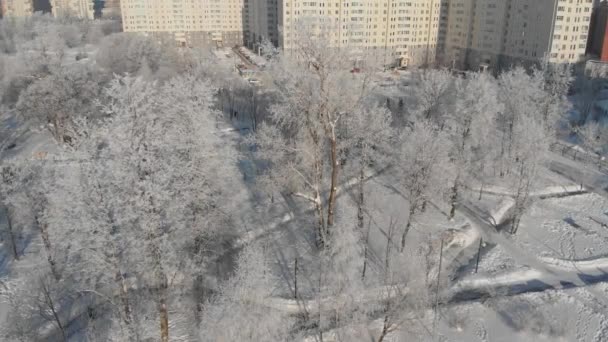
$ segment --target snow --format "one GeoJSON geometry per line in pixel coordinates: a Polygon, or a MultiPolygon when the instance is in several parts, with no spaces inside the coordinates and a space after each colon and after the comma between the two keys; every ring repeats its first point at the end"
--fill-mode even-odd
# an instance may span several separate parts
{"type": "Polygon", "coordinates": [[[534,202],[531,207],[523,216],[521,222],[521,227],[514,238],[516,243],[537,255],[563,259],[585,259],[608,255],[608,229],[601,224],[608,221],[608,199],[593,193],[569,197],[548,199],[534,202]]]}
{"type": "Polygon", "coordinates": [[[502,200],[496,208],[491,211],[490,216],[492,223],[496,226],[498,226],[505,222],[510,216],[512,209],[515,204],[515,200],[509,197],[502,200]]]}

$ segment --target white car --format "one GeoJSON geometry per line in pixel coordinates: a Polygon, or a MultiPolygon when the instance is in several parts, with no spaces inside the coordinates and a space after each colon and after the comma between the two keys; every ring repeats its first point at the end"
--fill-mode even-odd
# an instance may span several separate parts
{"type": "Polygon", "coordinates": [[[247,81],[251,84],[254,85],[261,85],[261,81],[257,79],[253,78],[251,78],[247,81]]]}

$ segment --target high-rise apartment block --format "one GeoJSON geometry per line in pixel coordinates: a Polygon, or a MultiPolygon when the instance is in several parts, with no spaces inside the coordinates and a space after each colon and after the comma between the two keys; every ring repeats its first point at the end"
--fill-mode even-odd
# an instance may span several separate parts
{"type": "Polygon", "coordinates": [[[101,16],[102,18],[111,19],[120,19],[121,17],[121,11],[120,0],[104,0],[106,1],[102,1],[101,16]]]}
{"type": "Polygon", "coordinates": [[[444,61],[457,67],[467,69],[507,67],[516,63],[530,64],[542,61],[553,63],[576,63],[584,57],[589,30],[591,12],[593,4],[591,0],[449,0],[448,20],[444,61]]]}
{"type": "Polygon", "coordinates": [[[592,16],[590,34],[590,38],[587,45],[587,52],[590,57],[598,59],[603,62],[608,62],[608,1],[604,0],[594,8],[592,16]]]}
{"type": "Polygon", "coordinates": [[[243,0],[121,0],[121,8],[124,32],[142,32],[160,36],[168,36],[174,38],[182,45],[201,46],[231,46],[243,44],[244,19],[243,14],[243,0]]]}
{"type": "MultiPolygon", "coordinates": [[[[231,46],[245,44],[256,49],[264,39],[283,49],[290,50],[302,34],[319,34],[322,30],[331,47],[348,47],[364,50],[379,57],[384,64],[419,65],[439,64],[462,69],[505,68],[517,63],[531,64],[543,61],[554,63],[577,63],[585,54],[590,28],[594,0],[120,0],[104,0],[114,10],[106,9],[104,15],[122,16],[123,28],[125,32],[139,32],[176,39],[181,45],[198,46],[231,46]]],[[[54,16],[69,15],[93,19],[93,0],[51,0],[54,16]]],[[[2,12],[5,16],[28,16],[34,11],[32,0],[0,0],[2,12]]]]}
{"type": "Polygon", "coordinates": [[[2,7],[2,13],[3,17],[24,17],[31,16],[34,11],[33,4],[32,0],[0,0],[0,7],[2,7]]]}
{"type": "Polygon", "coordinates": [[[245,38],[247,45],[254,46],[265,38],[286,50],[293,47],[300,34],[311,34],[322,29],[332,47],[350,47],[371,50],[390,63],[398,62],[404,65],[417,65],[434,63],[438,43],[441,0],[348,0],[319,0],[315,1],[301,0],[245,0],[248,23],[245,38]]]}
{"type": "Polygon", "coordinates": [[[93,6],[94,4],[92,0],[50,0],[52,13],[54,17],[72,17],[92,19],[94,18],[94,10],[93,6]]]}

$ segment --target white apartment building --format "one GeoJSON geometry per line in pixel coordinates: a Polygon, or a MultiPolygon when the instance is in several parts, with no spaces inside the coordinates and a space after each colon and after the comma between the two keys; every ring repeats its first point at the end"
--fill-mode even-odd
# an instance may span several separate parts
{"type": "Polygon", "coordinates": [[[140,32],[155,35],[170,36],[176,39],[181,45],[202,46],[228,46],[241,45],[243,41],[244,22],[243,17],[243,0],[121,0],[121,10],[124,32],[140,32]]]}
{"type": "Polygon", "coordinates": [[[81,18],[94,19],[94,10],[93,5],[94,5],[92,0],[50,0],[52,13],[54,17],[74,17],[81,18]]]}
{"type": "Polygon", "coordinates": [[[448,19],[444,59],[444,63],[458,68],[467,69],[489,68],[498,69],[520,63],[526,65],[546,61],[552,63],[576,63],[584,57],[588,35],[591,13],[593,4],[592,0],[449,0],[448,19]]]}
{"type": "MultiPolygon", "coordinates": [[[[142,32],[160,35],[170,35],[183,44],[203,46],[231,46],[245,43],[255,49],[265,39],[286,50],[292,49],[301,34],[324,34],[333,47],[347,47],[365,50],[381,58],[383,63],[417,66],[437,63],[464,69],[503,68],[517,63],[528,64],[544,60],[554,63],[576,63],[585,53],[593,0],[121,0],[121,6],[124,30],[128,32],[142,32]]],[[[53,0],[58,1],[81,1],[77,0],[53,0]]]]}
{"type": "Polygon", "coordinates": [[[293,47],[300,34],[309,34],[322,29],[330,41],[331,46],[357,48],[374,51],[386,64],[421,65],[434,63],[438,44],[440,11],[441,0],[272,0],[246,0],[247,26],[246,41],[248,45],[253,46],[265,38],[273,42],[281,48],[289,50],[293,47]]]}
{"type": "Polygon", "coordinates": [[[33,4],[32,0],[0,0],[0,8],[3,17],[25,17],[33,15],[33,4]]]}

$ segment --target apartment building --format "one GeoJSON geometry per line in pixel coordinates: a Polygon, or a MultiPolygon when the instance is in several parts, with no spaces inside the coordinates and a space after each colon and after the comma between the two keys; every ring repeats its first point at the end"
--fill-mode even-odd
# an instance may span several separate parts
{"type": "Polygon", "coordinates": [[[0,0],[0,5],[3,17],[25,17],[33,15],[34,9],[32,0],[0,0]]]}
{"type": "Polygon", "coordinates": [[[483,69],[487,68],[498,69],[517,64],[533,64],[542,61],[553,63],[576,63],[584,57],[588,36],[593,0],[450,0],[447,17],[448,21],[446,39],[445,60],[454,67],[466,69],[483,69]]]}
{"type": "Polygon", "coordinates": [[[604,0],[593,9],[590,32],[590,37],[587,46],[587,53],[589,57],[598,59],[603,62],[608,62],[608,1],[604,0]]]}
{"type": "Polygon", "coordinates": [[[102,18],[111,19],[120,19],[121,17],[121,11],[120,0],[104,0],[106,1],[102,1],[101,12],[101,16],[102,18]]]}
{"type": "Polygon", "coordinates": [[[333,47],[349,47],[368,51],[383,59],[384,64],[422,65],[434,63],[438,44],[442,0],[319,0],[315,1],[303,0],[246,0],[247,28],[245,39],[249,47],[254,47],[263,39],[267,39],[283,49],[288,50],[294,47],[299,35],[304,34],[318,34],[322,31],[333,47]]]}
{"type": "Polygon", "coordinates": [[[228,46],[241,45],[243,41],[244,22],[243,13],[243,0],[121,0],[121,10],[124,32],[140,32],[158,36],[166,36],[176,39],[181,45],[198,46],[228,46]]]}
{"type": "Polygon", "coordinates": [[[50,0],[52,13],[54,17],[73,17],[90,19],[94,19],[94,4],[92,0],[50,0]]]}

